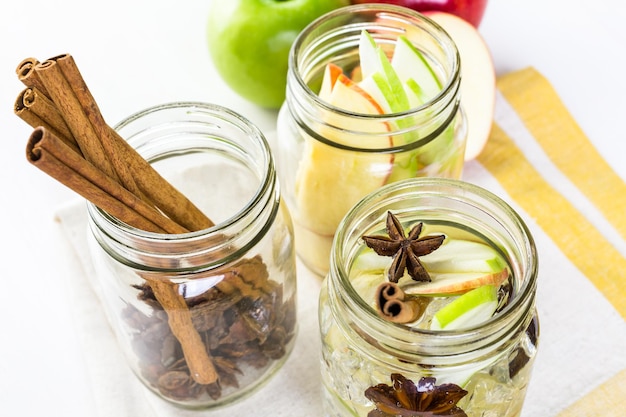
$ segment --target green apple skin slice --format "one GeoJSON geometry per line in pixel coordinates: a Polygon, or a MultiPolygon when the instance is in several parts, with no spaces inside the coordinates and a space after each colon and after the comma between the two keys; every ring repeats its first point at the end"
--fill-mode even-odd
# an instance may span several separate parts
{"type": "Polygon", "coordinates": [[[359,56],[361,60],[361,68],[363,80],[359,85],[372,96],[378,98],[378,103],[385,109],[387,113],[395,113],[405,111],[410,108],[408,97],[401,81],[382,48],[380,48],[370,34],[366,31],[362,31],[359,46],[359,56]],[[366,81],[370,79],[374,82],[366,81]]]}
{"type": "Polygon", "coordinates": [[[410,109],[409,101],[403,84],[389,61],[382,48],[378,48],[377,51],[382,73],[389,86],[391,95],[386,97],[389,106],[394,113],[399,113],[410,109]]]}
{"type": "Polygon", "coordinates": [[[409,79],[414,80],[423,92],[425,101],[431,100],[441,92],[442,86],[433,69],[421,52],[404,36],[400,36],[397,41],[392,59],[391,64],[401,82],[406,84],[409,79]]]}
{"type": "Polygon", "coordinates": [[[484,285],[465,293],[442,308],[438,312],[434,314],[430,327],[431,330],[454,330],[470,328],[478,325],[486,321],[495,314],[498,304],[498,290],[496,286],[492,285],[484,285]]]}
{"type": "Polygon", "coordinates": [[[374,39],[367,31],[363,30],[359,39],[359,54],[361,73],[361,77],[364,79],[381,70],[379,59],[377,51],[378,47],[374,39]]]}
{"type": "MultiPolygon", "coordinates": [[[[360,51],[362,79],[358,84],[373,97],[387,113],[400,113],[423,105],[440,93],[442,86],[434,71],[422,53],[405,37],[399,37],[391,61],[367,31],[363,31],[360,40],[360,51]]],[[[453,126],[449,126],[439,137],[423,147],[411,152],[398,154],[387,182],[392,182],[416,176],[434,162],[441,161],[455,160],[454,137],[455,131],[453,126]]],[[[427,133],[415,128],[415,120],[409,116],[398,119],[395,123],[397,128],[408,133],[393,136],[393,147],[416,141],[427,133]]]]}
{"type": "Polygon", "coordinates": [[[424,91],[416,81],[412,78],[408,78],[404,83],[407,94],[411,108],[415,108],[420,106],[424,104],[428,100],[424,91]]]}
{"type": "Polygon", "coordinates": [[[390,87],[382,74],[377,71],[358,83],[358,85],[372,97],[380,106],[384,111],[384,113],[392,113],[391,108],[386,98],[392,94],[390,87]]]}

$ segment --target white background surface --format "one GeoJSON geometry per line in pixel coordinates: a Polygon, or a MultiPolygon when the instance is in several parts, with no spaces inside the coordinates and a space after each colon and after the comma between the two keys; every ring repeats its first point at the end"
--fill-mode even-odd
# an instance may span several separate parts
{"type": "MultiPolygon", "coordinates": [[[[182,100],[199,100],[224,105],[240,113],[266,131],[274,130],[275,113],[260,109],[237,96],[226,87],[215,73],[207,51],[205,33],[209,1],[110,0],[98,2],[32,0],[28,2],[4,2],[0,7],[0,111],[1,141],[0,160],[2,245],[0,251],[0,416],[90,416],[93,405],[67,297],[65,274],[68,269],[68,249],[53,219],[57,208],[75,199],[75,195],[28,164],[24,156],[25,143],[32,129],[12,114],[13,102],[22,87],[13,70],[22,59],[31,56],[43,59],[63,53],[72,54],[108,122],[112,124],[134,112],[159,103],[182,100]]],[[[626,179],[626,140],[623,125],[626,114],[626,78],[622,75],[626,64],[626,6],[619,0],[524,0],[491,0],[480,29],[492,51],[498,75],[532,65],[550,80],[573,115],[610,164],[626,179]]]]}

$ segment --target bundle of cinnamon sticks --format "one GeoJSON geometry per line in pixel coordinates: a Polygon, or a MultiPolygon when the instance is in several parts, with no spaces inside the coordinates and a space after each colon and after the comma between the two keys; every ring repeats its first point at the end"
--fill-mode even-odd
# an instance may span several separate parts
{"type": "Polygon", "coordinates": [[[105,122],[71,55],[67,54],[51,58],[42,62],[32,58],[24,59],[16,69],[19,79],[28,87],[20,93],[15,104],[15,113],[35,129],[28,142],[27,158],[34,165],[120,220],[132,226],[149,231],[163,233],[180,233],[207,228],[214,224],[183,195],[156,172],[146,160],[142,157],[105,122]]]}
{"type": "MultiPolygon", "coordinates": [[[[17,115],[34,128],[27,145],[26,155],[29,162],[108,213],[131,226],[151,232],[173,234],[206,229],[214,224],[195,205],[168,182],[139,154],[105,122],[71,55],[65,54],[41,62],[33,58],[24,59],[16,69],[18,77],[26,87],[18,96],[14,110],[17,115]]],[[[176,285],[166,280],[152,279],[149,283],[159,301],[167,312],[172,332],[180,342],[193,377],[198,383],[207,384],[215,382],[218,376],[205,347],[191,320],[191,315],[183,297],[179,293],[176,285]]]]}

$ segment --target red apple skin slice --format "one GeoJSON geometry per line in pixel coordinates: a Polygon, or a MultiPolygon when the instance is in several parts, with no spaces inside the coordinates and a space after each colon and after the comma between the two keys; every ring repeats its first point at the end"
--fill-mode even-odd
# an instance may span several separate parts
{"type": "Polygon", "coordinates": [[[491,273],[455,273],[431,274],[431,282],[421,282],[415,283],[406,288],[405,293],[410,294],[435,296],[439,295],[446,296],[463,294],[471,290],[484,285],[489,285],[500,286],[508,278],[509,274],[508,268],[503,270],[491,273]]]}
{"type": "MultiPolygon", "coordinates": [[[[384,114],[384,110],[376,100],[356,83],[343,74],[339,74],[334,85],[329,101],[333,105],[344,110],[365,114],[384,114]],[[354,100],[354,92],[366,99],[364,100],[354,100]],[[353,90],[353,94],[340,90],[344,88],[353,90]]],[[[389,131],[389,127],[387,123],[385,123],[388,132],[389,131]]]]}
{"type": "Polygon", "coordinates": [[[440,25],[450,36],[457,46],[461,59],[461,102],[468,121],[468,136],[465,154],[465,161],[474,159],[480,154],[487,142],[492,126],[495,106],[496,80],[495,70],[491,53],[484,39],[474,26],[458,16],[449,13],[436,11],[423,13],[440,25]]]}
{"type": "Polygon", "coordinates": [[[342,68],[335,64],[330,63],[325,66],[325,72],[319,94],[319,96],[322,100],[329,101],[330,99],[331,93],[337,80],[339,76],[343,74],[342,68]]]}

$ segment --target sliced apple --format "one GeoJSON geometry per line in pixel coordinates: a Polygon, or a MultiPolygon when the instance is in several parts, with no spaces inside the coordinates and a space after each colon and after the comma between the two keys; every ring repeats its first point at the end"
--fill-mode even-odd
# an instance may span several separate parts
{"type": "Polygon", "coordinates": [[[496,81],[494,65],[489,48],[476,28],[466,21],[454,15],[443,12],[425,12],[424,14],[443,27],[455,43],[459,52],[461,61],[461,101],[468,120],[468,136],[465,154],[465,160],[472,160],[480,154],[488,139],[493,121],[495,102],[496,81]]]}
{"type": "Polygon", "coordinates": [[[383,114],[384,110],[374,98],[366,91],[343,74],[339,74],[327,100],[330,104],[339,108],[353,112],[364,114],[383,114]]]}
{"type": "Polygon", "coordinates": [[[367,248],[362,251],[355,259],[351,268],[353,270],[359,271],[359,273],[376,274],[383,276],[385,271],[390,265],[392,261],[391,257],[380,256],[371,249],[367,248]]]}
{"type": "Polygon", "coordinates": [[[334,86],[339,76],[343,74],[341,67],[332,63],[328,63],[330,64],[326,65],[322,83],[319,94],[320,99],[328,101],[334,86]]]}
{"type": "MultiPolygon", "coordinates": [[[[359,45],[360,49],[361,69],[363,78],[358,84],[388,113],[400,113],[422,105],[431,100],[441,92],[442,86],[435,72],[421,51],[417,48],[404,36],[398,37],[391,61],[367,31],[362,31],[359,45]]],[[[396,181],[416,176],[426,167],[438,160],[437,169],[448,161],[457,161],[459,151],[454,144],[454,127],[450,126],[438,138],[429,144],[414,151],[397,155],[393,169],[388,179],[389,182],[396,181]]],[[[429,133],[432,127],[425,131],[416,127],[420,122],[410,117],[403,117],[396,120],[397,130],[407,132],[393,137],[394,146],[416,141],[429,133]]],[[[428,175],[428,171],[421,174],[428,175]]]]}
{"type": "MultiPolygon", "coordinates": [[[[393,156],[375,153],[359,153],[330,146],[312,139],[305,141],[304,153],[297,173],[295,189],[296,200],[298,209],[294,220],[310,231],[325,236],[333,236],[340,221],[350,208],[364,196],[377,189],[385,182],[393,163],[393,156]]],[[[329,104],[353,112],[368,114],[382,114],[383,111],[369,95],[341,73],[336,79],[328,100],[329,104]]],[[[350,146],[365,147],[362,136],[353,134],[363,129],[355,119],[333,115],[332,124],[339,129],[327,128],[319,133],[337,143],[350,146]]],[[[389,131],[389,126],[383,122],[368,125],[373,133],[384,133],[389,131]]],[[[298,245],[305,245],[304,241],[299,241],[298,245]]]]}
{"type": "Polygon", "coordinates": [[[499,286],[508,278],[509,274],[508,269],[488,273],[482,272],[461,272],[439,273],[430,273],[431,282],[417,282],[407,287],[405,292],[408,294],[442,296],[455,295],[463,294],[471,290],[484,285],[492,285],[499,286]]]}
{"type": "Polygon", "coordinates": [[[421,52],[404,36],[400,36],[396,44],[391,64],[401,81],[409,91],[414,92],[415,85],[419,86],[420,97],[423,101],[419,104],[423,104],[438,95],[442,89],[441,83],[431,66],[421,52]],[[414,86],[408,86],[410,82],[414,86]]]}
{"type": "Polygon", "coordinates": [[[351,279],[351,285],[360,297],[374,308],[376,304],[376,293],[381,283],[385,282],[385,278],[383,274],[377,273],[368,273],[359,274],[359,275],[351,279]]]}
{"type": "Polygon", "coordinates": [[[378,51],[379,48],[372,36],[367,31],[363,30],[359,39],[359,54],[361,78],[364,79],[369,77],[373,74],[381,71],[380,63],[377,50],[378,51]]]}
{"type": "MultiPolygon", "coordinates": [[[[307,266],[322,275],[328,270],[330,248],[336,228],[347,211],[365,195],[380,187],[386,180],[393,164],[393,156],[373,153],[363,154],[333,147],[309,138],[305,140],[303,156],[296,174],[295,189],[296,202],[298,209],[294,213],[294,228],[300,253],[307,252],[307,266]]],[[[381,114],[385,112],[371,96],[342,73],[339,67],[331,65],[325,71],[319,96],[331,105],[351,112],[369,114],[381,114]]],[[[344,117],[340,114],[326,114],[328,125],[334,125],[338,129],[321,128],[319,133],[337,143],[354,147],[366,147],[375,145],[365,143],[365,137],[352,133],[362,131],[363,127],[354,118],[344,117]]],[[[367,124],[372,133],[385,133],[390,131],[388,123],[381,122],[367,124]]],[[[379,144],[386,137],[382,135],[371,139],[379,144]]]]}
{"type": "Polygon", "coordinates": [[[426,269],[426,270],[432,273],[450,273],[465,272],[488,273],[495,272],[506,269],[506,264],[501,255],[493,248],[485,244],[475,241],[460,239],[448,239],[435,251],[419,259],[426,269]]]}
{"type": "Polygon", "coordinates": [[[362,80],[359,85],[372,96],[377,98],[378,103],[385,109],[385,113],[395,113],[409,110],[410,106],[408,98],[403,84],[382,48],[378,46],[370,34],[366,31],[362,31],[359,46],[359,55],[361,62],[362,80]]]}
{"type": "Polygon", "coordinates": [[[484,285],[468,292],[460,296],[442,308],[434,315],[430,326],[431,330],[455,330],[474,327],[486,321],[495,314],[498,304],[498,288],[493,285],[484,285]]]}

